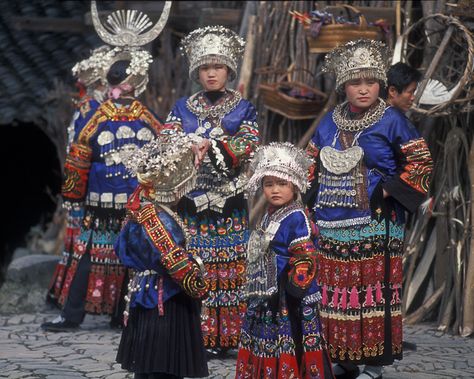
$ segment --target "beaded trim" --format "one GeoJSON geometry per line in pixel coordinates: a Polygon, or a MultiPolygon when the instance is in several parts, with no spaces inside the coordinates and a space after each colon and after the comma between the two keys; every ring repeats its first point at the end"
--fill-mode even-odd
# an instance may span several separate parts
{"type": "Polygon", "coordinates": [[[364,115],[362,119],[358,120],[353,120],[348,117],[348,101],[345,102],[336,106],[334,110],[332,118],[334,122],[337,126],[339,130],[353,132],[361,131],[373,125],[379,121],[383,116],[386,108],[386,104],[383,99],[379,98],[378,104],[367,111],[364,115]]]}
{"type": "Polygon", "coordinates": [[[336,221],[331,221],[317,220],[318,227],[319,226],[325,228],[337,228],[348,227],[352,226],[369,224],[371,221],[371,216],[366,216],[364,217],[354,218],[336,221]]]}

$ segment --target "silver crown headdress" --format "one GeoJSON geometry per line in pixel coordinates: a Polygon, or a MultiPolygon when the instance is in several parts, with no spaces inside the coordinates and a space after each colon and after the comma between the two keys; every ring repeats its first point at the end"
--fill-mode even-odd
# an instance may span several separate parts
{"type": "Polygon", "coordinates": [[[128,155],[122,157],[125,166],[132,175],[136,175],[139,183],[153,187],[154,193],[154,197],[157,202],[164,203],[170,203],[178,200],[187,193],[194,189],[197,177],[197,171],[194,164],[194,154],[191,148],[193,142],[191,137],[180,131],[171,131],[166,134],[161,134],[141,148],[128,153],[128,155]]]}
{"type": "Polygon", "coordinates": [[[106,64],[104,64],[107,60],[107,55],[111,50],[110,46],[104,45],[93,50],[90,57],[81,61],[77,63],[73,66],[72,71],[73,75],[83,84],[87,87],[96,82],[100,80],[102,84],[106,83],[105,77],[107,68],[106,64]]]}
{"type": "Polygon", "coordinates": [[[189,61],[189,77],[197,82],[199,78],[199,66],[206,64],[224,64],[228,66],[230,70],[228,79],[233,80],[237,74],[237,67],[244,50],[245,42],[242,38],[233,31],[222,26],[208,26],[194,30],[189,33],[181,42],[180,48],[189,61]]]}
{"type": "Polygon", "coordinates": [[[128,77],[121,83],[129,83],[135,90],[135,97],[144,91],[148,82],[148,71],[149,65],[152,61],[152,55],[145,50],[139,48],[154,40],[162,31],[168,19],[172,1],[166,1],[160,18],[154,26],[147,15],[136,10],[119,10],[112,13],[107,17],[106,26],[102,25],[98,15],[96,0],[91,1],[91,12],[93,24],[100,38],[106,43],[115,47],[108,54],[102,62],[109,67],[114,63],[121,60],[130,60],[130,65],[127,69],[128,77]]]}
{"type": "Polygon", "coordinates": [[[268,145],[262,146],[258,148],[251,162],[250,167],[253,173],[247,185],[247,189],[252,195],[262,186],[262,179],[266,176],[274,176],[288,181],[294,184],[302,193],[306,192],[308,185],[308,170],[312,163],[305,151],[288,142],[281,143],[273,142],[268,145]]]}
{"type": "Polygon", "coordinates": [[[336,88],[340,90],[342,85],[349,80],[363,78],[372,78],[387,82],[386,73],[388,66],[388,60],[390,56],[390,50],[383,42],[366,39],[358,39],[360,40],[351,41],[334,49],[326,55],[324,64],[322,70],[324,72],[333,72],[336,76],[336,88]]]}

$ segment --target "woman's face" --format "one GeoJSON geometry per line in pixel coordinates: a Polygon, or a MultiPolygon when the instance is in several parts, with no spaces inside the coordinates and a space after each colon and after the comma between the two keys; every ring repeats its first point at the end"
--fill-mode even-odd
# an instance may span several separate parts
{"type": "Polygon", "coordinates": [[[360,108],[364,110],[372,106],[376,101],[378,99],[380,87],[378,80],[374,79],[354,79],[346,82],[345,85],[345,91],[347,100],[354,106],[360,108]]]}
{"type": "Polygon", "coordinates": [[[285,205],[292,201],[295,193],[294,186],[291,182],[272,176],[267,176],[263,178],[263,192],[266,199],[270,204],[276,207],[280,207],[285,205]]]}
{"type": "Polygon", "coordinates": [[[226,85],[228,77],[228,67],[223,64],[207,64],[199,66],[199,81],[205,91],[223,91],[226,85]]]}

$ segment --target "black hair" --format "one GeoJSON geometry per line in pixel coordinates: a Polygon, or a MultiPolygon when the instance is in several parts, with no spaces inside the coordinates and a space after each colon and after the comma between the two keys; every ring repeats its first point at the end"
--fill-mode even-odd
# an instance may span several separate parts
{"type": "Polygon", "coordinates": [[[387,73],[387,88],[392,86],[396,89],[398,93],[402,93],[412,82],[418,83],[421,79],[422,75],[419,71],[405,63],[399,62],[390,67],[387,73]]]}
{"type": "Polygon", "coordinates": [[[121,60],[112,64],[107,74],[106,78],[108,83],[113,86],[116,85],[120,84],[122,81],[126,79],[128,75],[126,71],[130,64],[130,60],[121,60]]]}

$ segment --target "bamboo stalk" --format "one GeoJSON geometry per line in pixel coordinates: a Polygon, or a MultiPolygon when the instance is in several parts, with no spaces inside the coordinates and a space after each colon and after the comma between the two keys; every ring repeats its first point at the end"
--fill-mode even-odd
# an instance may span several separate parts
{"type": "Polygon", "coordinates": [[[404,318],[403,321],[406,324],[411,325],[416,323],[422,320],[436,305],[439,301],[445,289],[446,283],[443,283],[441,287],[435,291],[431,297],[420,307],[414,312],[404,318]]]}

